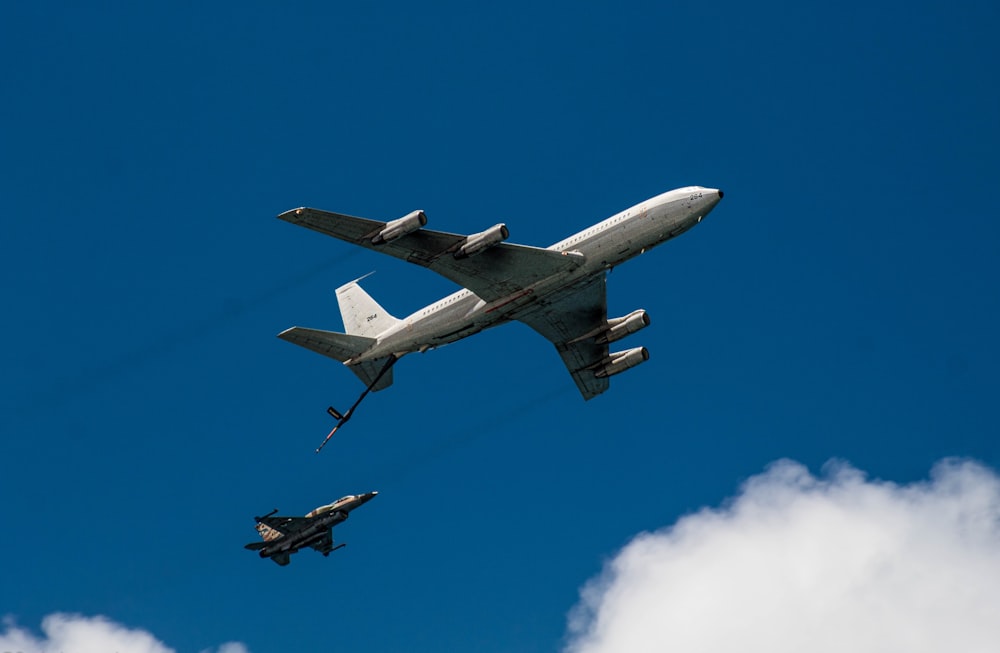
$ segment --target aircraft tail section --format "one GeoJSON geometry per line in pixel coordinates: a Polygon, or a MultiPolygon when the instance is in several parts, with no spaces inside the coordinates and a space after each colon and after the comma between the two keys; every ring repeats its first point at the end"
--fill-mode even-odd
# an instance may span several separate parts
{"type": "MultiPolygon", "coordinates": [[[[357,375],[362,382],[367,386],[371,385],[385,366],[389,357],[382,357],[349,366],[349,369],[357,375]]],[[[371,387],[373,391],[378,391],[389,387],[393,382],[393,368],[391,367],[383,373],[377,384],[371,387]]]]}
{"type": "Polygon", "coordinates": [[[292,327],[279,334],[279,338],[293,343],[315,352],[342,362],[346,361],[361,354],[375,344],[375,338],[340,333],[300,327],[292,327]]]}
{"type": "MultiPolygon", "coordinates": [[[[375,338],[340,333],[300,327],[292,327],[279,334],[278,337],[343,363],[363,353],[376,343],[375,338]]],[[[349,369],[367,386],[372,384],[386,365],[388,357],[384,357],[348,365],[349,369]]],[[[377,384],[372,387],[373,392],[388,388],[393,382],[393,369],[389,368],[382,375],[377,384]]]]}
{"type": "Polygon", "coordinates": [[[344,285],[335,290],[345,329],[348,335],[374,338],[399,323],[399,320],[390,314],[377,303],[358,283],[359,279],[344,285]]]}

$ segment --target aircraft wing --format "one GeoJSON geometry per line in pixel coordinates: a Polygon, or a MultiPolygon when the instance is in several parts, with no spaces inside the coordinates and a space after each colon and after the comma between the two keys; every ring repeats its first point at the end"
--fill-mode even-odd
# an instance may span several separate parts
{"type": "Polygon", "coordinates": [[[309,518],[301,517],[268,516],[259,518],[258,522],[263,524],[285,535],[293,534],[305,528],[311,520],[309,518]]]}
{"type": "Polygon", "coordinates": [[[487,302],[493,301],[515,294],[541,280],[560,272],[573,269],[582,263],[578,256],[541,248],[505,243],[501,243],[467,258],[455,259],[453,253],[466,241],[466,236],[421,228],[389,242],[375,244],[371,241],[388,223],[309,208],[299,208],[280,214],[278,218],[371,250],[380,252],[430,269],[468,289],[487,302]]]}
{"type": "Polygon", "coordinates": [[[554,344],[585,400],[595,397],[609,388],[609,379],[595,377],[594,368],[609,356],[608,344],[597,344],[592,337],[582,337],[598,331],[607,324],[606,283],[605,274],[591,278],[582,285],[570,288],[553,297],[551,301],[547,299],[531,312],[516,319],[529,326],[554,344]]]}
{"type": "Polygon", "coordinates": [[[310,545],[313,549],[321,553],[329,553],[332,549],[333,545],[332,528],[323,536],[325,537],[310,545]]]}

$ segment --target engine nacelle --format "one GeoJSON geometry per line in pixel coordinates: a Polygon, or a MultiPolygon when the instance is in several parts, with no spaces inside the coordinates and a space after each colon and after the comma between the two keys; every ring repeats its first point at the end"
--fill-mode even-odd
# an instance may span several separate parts
{"type": "Polygon", "coordinates": [[[619,352],[612,353],[595,373],[598,378],[609,377],[618,374],[638,365],[648,360],[649,356],[648,350],[644,347],[639,347],[619,352]]]}
{"type": "Polygon", "coordinates": [[[419,229],[427,223],[427,218],[425,214],[422,210],[417,210],[401,218],[388,222],[382,230],[372,238],[372,244],[378,244],[389,242],[419,229]]]}
{"type": "Polygon", "coordinates": [[[608,320],[609,328],[604,332],[595,338],[595,342],[601,344],[614,342],[623,338],[644,328],[650,324],[650,318],[645,310],[640,309],[620,318],[615,318],[608,320]]]}
{"type": "Polygon", "coordinates": [[[509,231],[505,225],[501,223],[494,226],[482,232],[474,234],[468,236],[463,244],[454,254],[454,258],[459,259],[474,255],[481,252],[502,242],[509,237],[509,231]]]}

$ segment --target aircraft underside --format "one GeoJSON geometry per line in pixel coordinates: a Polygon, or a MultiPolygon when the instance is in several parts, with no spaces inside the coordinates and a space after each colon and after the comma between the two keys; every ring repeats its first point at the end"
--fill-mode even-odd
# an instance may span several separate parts
{"type": "Polygon", "coordinates": [[[373,382],[386,363],[411,352],[421,352],[457,341],[510,320],[521,321],[552,342],[585,400],[606,391],[609,378],[649,359],[643,347],[610,352],[608,345],[649,325],[648,315],[640,308],[620,318],[607,318],[605,271],[680,234],[697,224],[723,198],[720,190],[688,186],[654,197],[545,249],[507,243],[508,229],[502,224],[469,236],[427,230],[427,217],[421,210],[387,223],[307,208],[287,212],[278,217],[343,240],[429,268],[466,288],[401,320],[393,317],[353,281],[336,291],[347,334],[292,327],[279,336],[347,364],[371,390],[381,390],[393,383],[391,369],[373,382]]]}

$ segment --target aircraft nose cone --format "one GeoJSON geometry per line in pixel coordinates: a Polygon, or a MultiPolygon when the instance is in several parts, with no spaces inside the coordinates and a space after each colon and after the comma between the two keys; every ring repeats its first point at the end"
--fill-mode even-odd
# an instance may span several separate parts
{"type": "Polygon", "coordinates": [[[701,214],[698,218],[698,223],[719,204],[724,194],[721,189],[706,188],[700,205],[701,214]]]}

